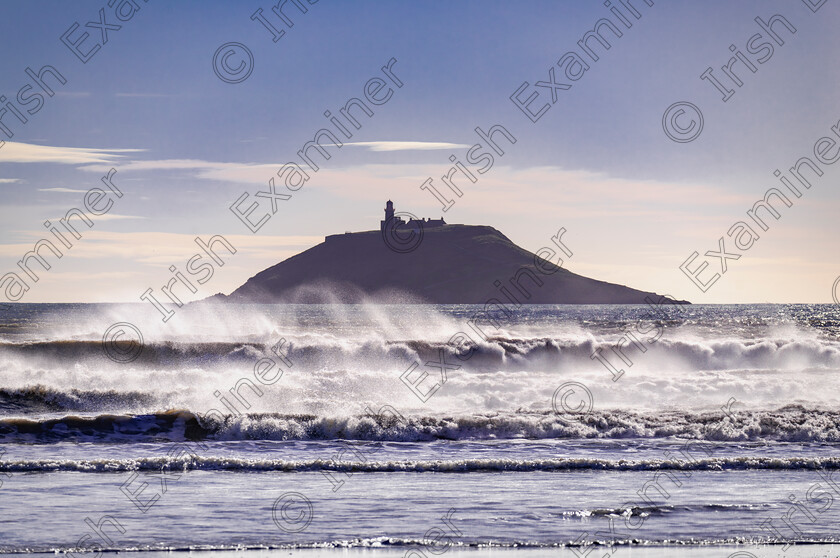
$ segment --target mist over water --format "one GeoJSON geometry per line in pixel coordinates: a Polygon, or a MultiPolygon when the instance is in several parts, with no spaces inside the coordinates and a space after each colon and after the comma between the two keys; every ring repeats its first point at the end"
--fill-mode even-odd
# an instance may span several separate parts
{"type": "Polygon", "coordinates": [[[153,413],[176,409],[201,414],[212,409],[232,415],[214,393],[218,391],[242,413],[310,414],[341,417],[364,414],[364,408],[388,405],[408,414],[462,414],[552,410],[552,393],[566,381],[581,382],[592,391],[595,411],[712,410],[733,397],[751,409],[771,410],[794,404],[827,411],[837,406],[840,395],[840,316],[835,306],[688,306],[660,308],[662,314],[654,317],[648,307],[558,306],[525,307],[509,318],[496,311],[497,328],[487,319],[472,319],[482,307],[406,305],[187,306],[166,324],[153,309],[140,305],[19,305],[4,314],[0,328],[0,406],[10,413],[153,413]],[[143,334],[144,348],[131,363],[110,360],[102,347],[102,334],[113,324],[128,321],[143,334]],[[424,404],[399,378],[415,361],[419,365],[411,382],[424,370],[430,375],[418,389],[425,392],[438,381],[442,387],[424,404]],[[271,356],[284,372],[273,385],[263,385],[253,377],[256,362],[271,356]],[[622,375],[618,379],[592,355],[599,350],[622,375]],[[228,391],[245,377],[262,395],[247,385],[239,388],[240,403],[228,391]],[[424,365],[440,361],[440,350],[449,366],[443,383],[440,367],[424,365]],[[273,354],[271,348],[284,340],[280,351],[291,367],[273,354]],[[623,336],[623,360],[615,350],[623,336]]]}

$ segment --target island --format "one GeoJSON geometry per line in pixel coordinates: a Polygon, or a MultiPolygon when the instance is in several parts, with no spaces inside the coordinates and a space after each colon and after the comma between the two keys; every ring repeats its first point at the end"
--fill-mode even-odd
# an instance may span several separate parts
{"type": "MultiPolygon", "coordinates": [[[[552,244],[532,253],[516,245],[494,227],[479,225],[448,224],[442,219],[403,219],[395,213],[393,202],[388,200],[380,229],[327,236],[323,242],[258,273],[227,296],[220,293],[208,299],[215,302],[254,303],[331,303],[348,304],[369,302],[390,303],[473,304],[499,303],[516,306],[524,304],[646,304],[661,300],[663,295],[584,277],[562,267],[563,258],[573,254],[562,242],[562,229],[552,239],[552,244]]],[[[683,305],[688,301],[672,301],[683,305]]]]}

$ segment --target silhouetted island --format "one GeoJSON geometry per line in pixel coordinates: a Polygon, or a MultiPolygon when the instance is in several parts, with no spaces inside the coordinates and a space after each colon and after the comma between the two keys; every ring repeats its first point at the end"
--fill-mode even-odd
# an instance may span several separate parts
{"type": "Polygon", "coordinates": [[[534,254],[516,245],[494,227],[448,224],[442,220],[410,219],[406,221],[395,215],[392,201],[387,201],[385,218],[377,230],[327,236],[324,242],[258,273],[229,295],[216,294],[211,300],[244,303],[358,303],[369,301],[394,303],[483,304],[499,302],[506,305],[533,304],[633,304],[660,303],[662,295],[583,277],[558,266],[571,252],[562,243],[562,230],[552,238],[552,244],[540,249],[534,254]]]}

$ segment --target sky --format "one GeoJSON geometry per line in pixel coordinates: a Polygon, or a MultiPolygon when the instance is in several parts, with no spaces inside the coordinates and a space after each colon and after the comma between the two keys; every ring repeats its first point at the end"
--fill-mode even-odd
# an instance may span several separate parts
{"type": "Polygon", "coordinates": [[[840,269],[840,233],[837,153],[840,100],[837,95],[840,6],[819,0],[783,1],[526,1],[297,1],[284,4],[279,18],[269,2],[123,0],[62,2],[4,0],[0,29],[6,48],[0,64],[0,223],[0,302],[138,302],[147,288],[158,290],[199,251],[195,241],[220,235],[237,250],[233,255],[216,245],[221,263],[186,301],[229,292],[260,271],[341,232],[378,229],[386,199],[401,211],[454,223],[490,225],[534,253],[562,228],[573,255],[563,266],[579,274],[700,303],[831,303],[840,269]],[[17,264],[42,238],[53,242],[63,257],[39,249],[50,269],[27,259],[37,282],[17,264]],[[297,152],[325,127],[343,143],[305,152],[318,169],[304,163],[297,152]],[[779,218],[760,208],[755,221],[746,214],[773,187],[787,198],[769,198],[779,218]],[[469,169],[476,181],[454,175],[459,197],[441,181],[456,162],[469,169]],[[359,128],[351,127],[339,112],[353,98],[361,99],[374,115],[351,108],[359,128]],[[493,134],[500,154],[475,132],[500,125],[515,141],[493,134]],[[466,159],[476,143],[494,158],[492,167],[466,159]],[[309,180],[286,187],[288,163],[298,164],[309,180]],[[453,203],[447,209],[423,184],[427,179],[453,203]],[[58,222],[75,208],[76,237],[58,222]],[[42,88],[32,76],[48,65],[61,76],[42,74],[42,88]],[[329,118],[338,118],[351,137],[341,137],[329,118]],[[794,165],[810,187],[790,177],[794,165]],[[773,173],[777,170],[796,190],[787,189],[773,173]],[[60,246],[52,225],[71,247],[60,246]]]}

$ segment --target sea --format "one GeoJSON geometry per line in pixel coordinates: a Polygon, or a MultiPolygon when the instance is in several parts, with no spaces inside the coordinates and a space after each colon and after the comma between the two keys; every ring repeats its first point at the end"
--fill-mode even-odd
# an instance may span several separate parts
{"type": "Polygon", "coordinates": [[[220,556],[331,555],[420,558],[522,554],[530,557],[839,556],[840,544],[840,308],[836,305],[676,305],[661,301],[642,305],[326,305],[260,305],[192,304],[176,309],[168,319],[149,304],[12,304],[0,306],[0,553],[103,557],[105,552],[135,552],[144,557],[181,553],[220,556]]]}

